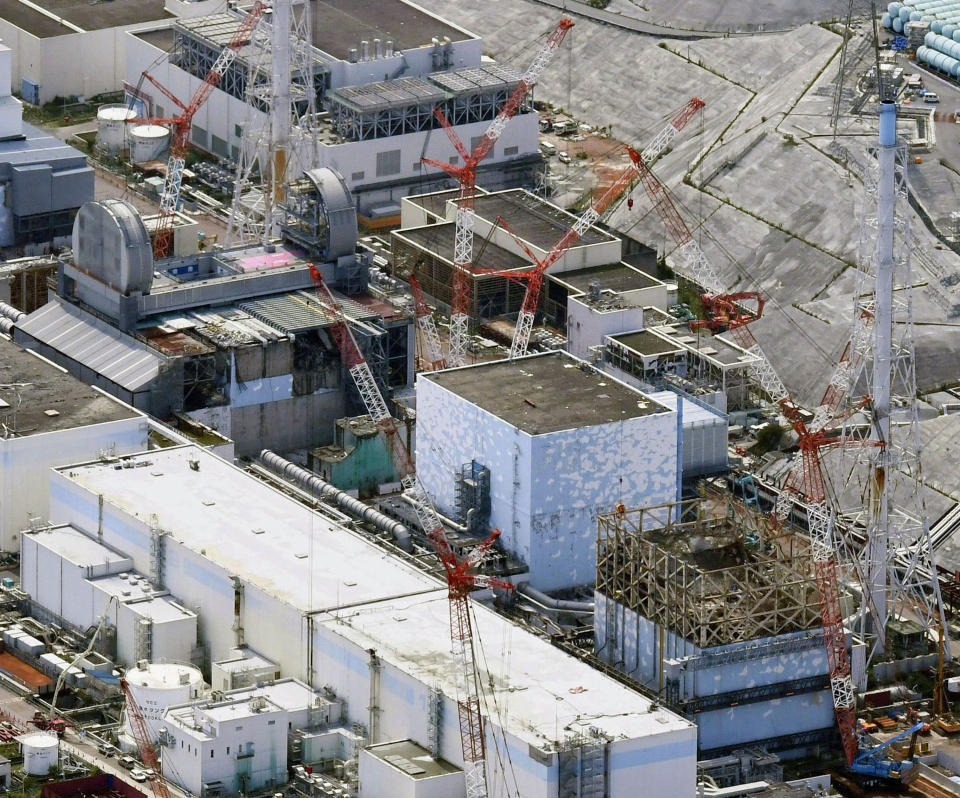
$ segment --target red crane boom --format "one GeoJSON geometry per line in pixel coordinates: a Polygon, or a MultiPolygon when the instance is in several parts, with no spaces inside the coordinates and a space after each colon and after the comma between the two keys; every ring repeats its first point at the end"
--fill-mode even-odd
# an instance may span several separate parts
{"type": "Polygon", "coordinates": [[[186,105],[148,73],[142,73],[144,77],[182,111],[177,117],[136,118],[128,121],[139,124],[147,123],[169,126],[171,131],[167,168],[160,201],[159,216],[154,236],[153,247],[154,256],[158,258],[169,255],[172,248],[174,215],[179,201],[180,190],[191,131],[193,117],[219,83],[223,75],[235,58],[240,47],[249,42],[251,34],[269,8],[264,2],[258,0],[242,21],[227,46],[223,49],[190,100],[186,105]]]}
{"type": "Polygon", "coordinates": [[[156,798],[170,798],[170,794],[161,770],[161,764],[155,748],[151,740],[145,718],[131,691],[129,684],[125,679],[121,679],[120,684],[125,695],[127,713],[141,759],[145,766],[153,770],[156,778],[151,782],[151,787],[156,798]]]}

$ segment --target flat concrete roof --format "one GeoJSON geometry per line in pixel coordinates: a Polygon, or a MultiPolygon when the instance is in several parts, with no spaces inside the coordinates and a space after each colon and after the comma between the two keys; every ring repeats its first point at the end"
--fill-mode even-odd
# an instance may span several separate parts
{"type": "Polygon", "coordinates": [[[442,759],[434,759],[429,751],[411,740],[403,740],[373,745],[366,748],[367,753],[385,762],[414,780],[423,779],[460,772],[460,768],[442,759]]]}
{"type": "Polygon", "coordinates": [[[114,0],[110,2],[92,3],[87,0],[31,0],[29,5],[19,0],[0,0],[0,17],[33,35],[42,38],[77,33],[73,28],[54,18],[58,17],[86,31],[119,27],[156,20],[172,19],[173,15],[164,10],[164,0],[114,0]],[[47,15],[30,7],[37,6],[50,13],[47,15]]]}
{"type": "MultiPolygon", "coordinates": [[[[39,163],[50,164],[53,169],[87,168],[86,156],[80,151],[42,129],[24,122],[21,129],[23,138],[9,139],[0,142],[0,170],[5,171],[11,166],[22,166],[39,163]]],[[[1,5],[5,0],[0,0],[1,5]]]]}
{"type": "Polygon", "coordinates": [[[114,564],[132,567],[132,562],[129,558],[102,545],[70,524],[67,524],[33,531],[25,530],[22,534],[36,541],[37,544],[56,552],[60,557],[81,568],[114,564]]]}
{"type": "Polygon", "coordinates": [[[678,343],[674,344],[646,330],[627,333],[612,335],[611,338],[624,346],[637,352],[642,355],[649,355],[664,354],[679,351],[684,351],[684,347],[678,343]]]}
{"type": "Polygon", "coordinates": [[[313,708],[318,694],[305,683],[293,678],[286,678],[258,686],[251,686],[228,691],[225,695],[227,700],[249,699],[256,696],[263,696],[286,711],[298,711],[313,708]]]}
{"type": "MultiPolygon", "coordinates": [[[[426,252],[435,255],[453,264],[456,227],[455,222],[449,222],[395,231],[391,234],[415,244],[426,252]]],[[[481,253],[481,242],[475,241],[473,266],[475,270],[484,269],[511,270],[529,270],[532,265],[531,261],[502,248],[491,242],[485,246],[481,253]]],[[[482,279],[484,275],[477,275],[477,279],[482,279]]]]}
{"type": "Polygon", "coordinates": [[[169,595],[154,589],[145,578],[133,571],[86,580],[92,585],[106,594],[116,596],[119,603],[127,605],[132,611],[157,623],[195,618],[196,614],[179,604],[169,595]]]}
{"type": "Polygon", "coordinates": [[[133,455],[122,460],[149,466],[116,469],[115,463],[90,463],[57,469],[67,479],[95,494],[103,494],[105,501],[146,522],[155,514],[157,524],[177,541],[229,573],[304,612],[440,590],[441,582],[395,559],[360,536],[308,508],[203,449],[190,445],[133,455]],[[196,471],[190,466],[191,459],[199,465],[196,471]],[[352,564],[345,572],[343,563],[352,564]],[[309,582],[312,576],[312,602],[309,582]]]}
{"type": "Polygon", "coordinates": [[[564,284],[581,293],[587,292],[591,283],[598,283],[602,290],[611,290],[619,293],[652,287],[663,283],[624,262],[590,267],[553,274],[548,273],[548,277],[559,283],[564,284]]]}
{"type": "Polygon", "coordinates": [[[16,438],[120,420],[141,417],[140,413],[82,382],[48,361],[4,338],[0,338],[0,423],[16,438]]]}
{"type": "MultiPolygon", "coordinates": [[[[544,750],[571,731],[586,731],[592,726],[616,739],[634,739],[685,732],[695,739],[695,725],[664,708],[652,709],[650,700],[518,626],[481,604],[472,601],[475,640],[477,644],[481,683],[492,686],[492,694],[499,706],[510,710],[491,720],[521,740],[544,750]]],[[[425,684],[438,684],[446,695],[456,695],[450,647],[448,598],[445,593],[426,597],[408,597],[316,616],[316,621],[365,650],[375,648],[379,656],[425,684]]],[[[671,734],[664,746],[681,744],[677,734],[671,734]]]]}
{"type": "Polygon", "coordinates": [[[317,48],[339,59],[346,60],[352,47],[359,49],[361,40],[368,40],[372,52],[374,39],[378,38],[383,42],[392,40],[395,51],[429,45],[433,37],[448,37],[452,42],[477,38],[448,22],[402,0],[311,0],[313,43],[317,48]]]}
{"type": "Polygon", "coordinates": [[[664,406],[606,374],[599,372],[566,352],[556,351],[512,360],[496,361],[421,375],[521,430],[532,435],[605,424],[668,411],[664,406]]]}
{"type": "MultiPolygon", "coordinates": [[[[507,191],[475,196],[475,214],[493,223],[499,217],[503,218],[518,237],[542,250],[549,251],[576,221],[577,217],[522,189],[515,189],[507,191]]],[[[574,246],[581,246],[616,240],[616,238],[595,228],[589,228],[574,246]]]]}
{"type": "Polygon", "coordinates": [[[175,41],[175,35],[172,27],[166,27],[164,28],[139,32],[132,34],[163,51],[168,51],[172,49],[175,41]]]}

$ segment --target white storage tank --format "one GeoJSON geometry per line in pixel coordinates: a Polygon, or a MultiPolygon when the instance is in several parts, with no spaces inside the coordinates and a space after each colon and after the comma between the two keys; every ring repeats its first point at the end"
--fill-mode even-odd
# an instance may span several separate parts
{"type": "MultiPolygon", "coordinates": [[[[144,717],[151,739],[155,740],[159,734],[160,724],[164,713],[169,706],[187,702],[202,697],[205,685],[200,670],[191,665],[172,663],[157,663],[139,662],[137,666],[128,670],[125,677],[132,695],[144,717]]],[[[132,729],[125,711],[123,730],[127,735],[132,737],[132,729]]]]}
{"type": "Polygon", "coordinates": [[[168,129],[159,125],[146,124],[134,126],[130,132],[130,160],[135,163],[141,163],[152,160],[162,160],[166,155],[169,145],[170,133],[168,129]]]}
{"type": "Polygon", "coordinates": [[[101,105],[97,113],[97,146],[110,154],[117,154],[128,146],[129,122],[137,116],[135,111],[120,104],[101,105]]]}
{"type": "Polygon", "coordinates": [[[51,768],[58,765],[58,753],[59,741],[56,735],[46,732],[39,731],[22,735],[16,739],[20,742],[24,761],[24,770],[26,774],[31,775],[44,776],[48,774],[51,768]]]}

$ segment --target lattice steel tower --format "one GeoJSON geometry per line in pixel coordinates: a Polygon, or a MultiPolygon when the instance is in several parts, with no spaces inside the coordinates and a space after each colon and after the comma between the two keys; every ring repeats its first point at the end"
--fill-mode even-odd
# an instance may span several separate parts
{"type": "Polygon", "coordinates": [[[854,406],[865,400],[864,411],[869,417],[872,445],[844,451],[855,456],[846,495],[856,490],[861,498],[854,511],[847,513],[847,529],[865,529],[867,542],[861,546],[848,536],[844,546],[864,591],[858,630],[867,644],[868,663],[887,649],[886,629],[889,622],[897,616],[914,619],[933,632],[944,619],[922,491],[913,330],[913,307],[909,216],[905,208],[907,192],[906,147],[896,136],[896,105],[886,99],[880,103],[880,136],[876,152],[876,178],[864,181],[867,189],[861,232],[857,285],[854,295],[854,326],[851,345],[861,351],[849,361],[859,365],[846,373],[848,395],[854,406]]]}
{"type": "Polygon", "coordinates": [[[273,0],[271,14],[256,40],[251,42],[246,89],[247,114],[237,166],[233,200],[227,238],[229,244],[278,238],[283,218],[281,206],[286,196],[286,184],[316,163],[316,141],[309,128],[315,117],[316,96],[315,77],[316,58],[312,42],[311,4],[302,0],[273,0]]]}

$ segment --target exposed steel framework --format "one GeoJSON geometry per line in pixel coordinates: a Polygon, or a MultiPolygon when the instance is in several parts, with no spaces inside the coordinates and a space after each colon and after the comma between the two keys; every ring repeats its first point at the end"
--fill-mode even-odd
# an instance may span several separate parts
{"type": "Polygon", "coordinates": [[[415,305],[415,315],[418,329],[420,333],[421,351],[421,358],[425,365],[432,369],[442,368],[444,363],[440,339],[433,314],[426,301],[418,279],[412,272],[407,278],[411,287],[415,305]]]}
{"type": "Polygon", "coordinates": [[[468,798],[483,798],[487,795],[485,738],[480,703],[481,686],[477,671],[469,595],[474,590],[484,588],[513,589],[511,583],[474,572],[491,550],[500,534],[496,529],[465,556],[458,556],[451,546],[437,512],[415,471],[413,462],[400,434],[398,422],[390,413],[368,365],[349,327],[342,307],[335,298],[316,267],[310,268],[320,301],[336,319],[331,329],[344,363],[354,382],[373,421],[388,438],[393,461],[404,488],[411,497],[421,526],[427,534],[444,569],[448,587],[451,639],[457,695],[458,713],[468,798]]]}
{"type": "Polygon", "coordinates": [[[142,76],[180,109],[181,113],[175,117],[132,118],[129,123],[162,125],[170,127],[171,135],[166,174],[160,200],[159,216],[153,242],[154,257],[165,257],[171,253],[173,240],[173,222],[179,199],[180,190],[190,138],[193,117],[220,82],[224,74],[235,59],[239,48],[249,42],[252,33],[268,9],[268,4],[257,0],[250,12],[244,17],[230,42],[221,52],[190,100],[186,105],[170,91],[145,71],[142,76]]]}
{"type": "Polygon", "coordinates": [[[471,152],[468,151],[441,110],[437,107],[434,112],[463,163],[459,165],[427,158],[422,159],[424,163],[442,170],[459,182],[459,188],[457,204],[449,352],[445,365],[457,366],[465,364],[468,329],[474,230],[475,225],[474,206],[477,167],[490,153],[509,121],[516,113],[561,44],[567,32],[575,24],[569,19],[563,18],[558,24],[536,56],[512,93],[471,152]]]}
{"type": "Polygon", "coordinates": [[[705,107],[705,102],[699,98],[694,97],[672,118],[668,124],[641,153],[641,157],[646,164],[650,165],[671,146],[677,135],[698,112],[705,107]]]}
{"type": "Polygon", "coordinates": [[[161,764],[150,736],[145,718],[141,709],[137,703],[126,679],[121,679],[120,684],[125,696],[125,704],[132,731],[137,745],[141,760],[147,768],[152,769],[156,776],[151,785],[155,798],[170,798],[170,794],[161,770],[161,764]]]}

